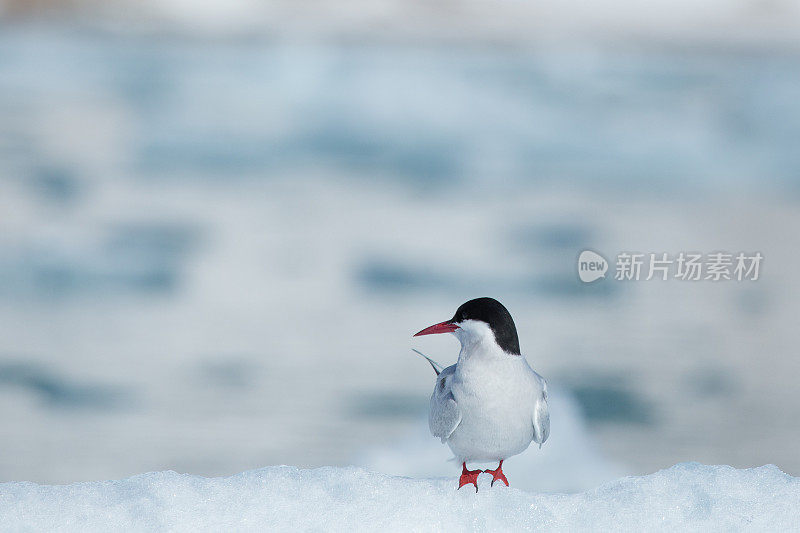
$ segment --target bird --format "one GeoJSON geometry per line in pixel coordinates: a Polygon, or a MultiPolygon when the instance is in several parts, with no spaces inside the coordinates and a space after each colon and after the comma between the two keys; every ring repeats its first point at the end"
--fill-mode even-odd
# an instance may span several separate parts
{"type": "Polygon", "coordinates": [[[447,444],[462,467],[458,489],[471,483],[478,492],[477,475],[489,472],[493,477],[490,487],[498,480],[509,486],[509,482],[502,469],[503,461],[526,450],[532,442],[542,445],[548,438],[550,430],[546,380],[532,369],[525,357],[521,354],[516,326],[511,315],[504,305],[492,298],[484,297],[467,301],[459,307],[452,318],[421,330],[414,337],[433,334],[452,333],[461,344],[457,362],[445,368],[418,351],[413,350],[428,360],[437,376],[430,402],[429,427],[432,435],[447,444]],[[467,462],[500,462],[494,470],[468,470],[467,462]]]}

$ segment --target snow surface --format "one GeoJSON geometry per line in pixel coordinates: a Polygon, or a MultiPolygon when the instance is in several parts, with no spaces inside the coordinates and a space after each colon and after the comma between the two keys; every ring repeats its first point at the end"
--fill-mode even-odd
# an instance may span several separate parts
{"type": "Polygon", "coordinates": [[[0,513],[3,529],[76,531],[165,530],[185,531],[212,530],[372,530],[376,531],[483,530],[696,530],[790,530],[800,525],[800,479],[788,475],[771,465],[741,471],[732,467],[683,463],[647,476],[622,478],[586,492],[575,494],[536,494],[501,486],[489,487],[489,474],[481,475],[478,492],[455,489],[455,478],[415,479],[389,476],[354,467],[305,470],[288,466],[268,467],[225,478],[207,478],[168,471],[143,474],[119,481],[89,482],[58,486],[19,482],[0,484],[0,513]]]}

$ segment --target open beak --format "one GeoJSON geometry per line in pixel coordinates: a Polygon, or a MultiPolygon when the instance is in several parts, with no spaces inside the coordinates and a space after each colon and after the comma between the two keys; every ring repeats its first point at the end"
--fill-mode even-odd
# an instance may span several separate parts
{"type": "Polygon", "coordinates": [[[445,322],[438,323],[424,329],[415,334],[414,337],[419,336],[425,335],[445,333],[449,333],[454,331],[460,327],[450,321],[443,321],[445,322]]]}

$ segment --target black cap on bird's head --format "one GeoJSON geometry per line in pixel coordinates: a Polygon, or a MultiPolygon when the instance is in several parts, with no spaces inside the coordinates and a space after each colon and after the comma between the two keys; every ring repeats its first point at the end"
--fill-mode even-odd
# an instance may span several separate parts
{"type": "Polygon", "coordinates": [[[496,343],[503,351],[515,355],[521,355],[517,331],[513,319],[505,306],[495,299],[487,297],[483,297],[468,301],[461,305],[450,320],[433,325],[418,332],[414,336],[453,332],[459,329],[469,320],[486,323],[494,335],[496,343]]]}

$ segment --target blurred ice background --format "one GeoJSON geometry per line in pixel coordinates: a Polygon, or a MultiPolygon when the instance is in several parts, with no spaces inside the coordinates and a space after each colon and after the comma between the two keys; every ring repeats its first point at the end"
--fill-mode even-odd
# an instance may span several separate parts
{"type": "Polygon", "coordinates": [[[797,264],[800,260],[800,6],[795,1],[633,2],[446,2],[134,1],[90,2],[0,0],[0,421],[0,479],[52,482],[117,478],[151,470],[171,469],[205,475],[226,475],[266,465],[359,465],[403,475],[456,475],[447,450],[427,433],[426,409],[434,374],[409,348],[415,346],[447,365],[456,359],[454,338],[410,339],[418,329],[447,318],[466,299],[489,294],[506,303],[517,321],[523,351],[552,388],[552,438],[543,449],[513,459],[512,483],[541,490],[579,490],[626,473],[644,473],[689,460],[746,467],[770,463],[800,475],[800,389],[797,264]],[[765,257],[759,282],[656,282],[579,284],[574,261],[584,247],[603,252],[760,251],[765,257]]]}

